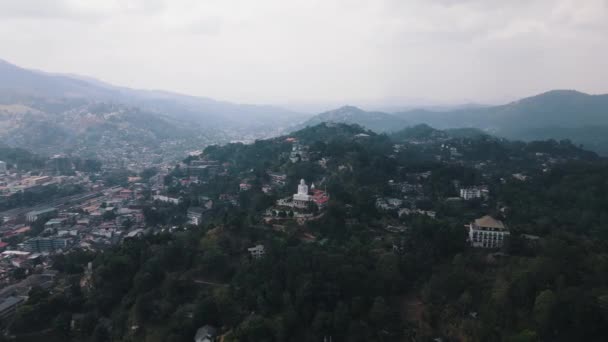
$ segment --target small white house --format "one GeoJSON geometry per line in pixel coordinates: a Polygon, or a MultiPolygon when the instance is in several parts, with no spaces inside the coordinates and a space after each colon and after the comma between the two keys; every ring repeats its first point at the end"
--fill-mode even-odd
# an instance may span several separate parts
{"type": "Polygon", "coordinates": [[[264,256],[265,252],[265,250],[264,245],[256,245],[256,246],[249,248],[248,249],[249,252],[254,259],[258,259],[264,256]]]}

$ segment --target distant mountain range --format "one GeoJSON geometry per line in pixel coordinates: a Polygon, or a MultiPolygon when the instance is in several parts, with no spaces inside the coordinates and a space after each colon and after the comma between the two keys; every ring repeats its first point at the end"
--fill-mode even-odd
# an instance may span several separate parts
{"type": "Polygon", "coordinates": [[[491,137],[490,135],[480,129],[474,128],[452,128],[440,130],[432,127],[426,124],[419,124],[414,126],[410,126],[391,134],[391,138],[395,141],[418,141],[433,140],[455,138],[470,138],[491,137]]]}
{"type": "MultiPolygon", "coordinates": [[[[27,148],[40,153],[49,154],[69,152],[100,156],[101,151],[113,157],[117,149],[131,147],[135,152],[139,147],[147,150],[162,146],[180,146],[184,149],[199,149],[209,143],[221,143],[236,140],[250,140],[277,135],[284,131],[288,126],[303,120],[302,114],[276,107],[232,103],[156,90],[139,90],[115,86],[84,76],[56,74],[21,68],[0,59],[0,143],[27,148]]],[[[184,150],[164,150],[164,152],[180,153],[184,150]]]]}
{"type": "Polygon", "coordinates": [[[529,140],[552,139],[569,139],[578,144],[582,144],[587,148],[603,154],[608,154],[608,95],[591,95],[571,90],[555,90],[500,106],[469,107],[440,111],[425,110],[421,109],[393,113],[367,112],[355,107],[343,107],[338,110],[322,113],[306,121],[302,126],[308,126],[324,121],[334,122],[355,123],[378,132],[395,132],[406,127],[424,123],[438,129],[457,128],[476,128],[491,134],[511,139],[529,140]]]}
{"type": "Polygon", "coordinates": [[[387,132],[396,131],[408,126],[411,123],[405,119],[395,115],[377,111],[369,112],[353,106],[346,106],[319,114],[309,119],[300,125],[293,128],[297,130],[310,126],[314,126],[320,123],[325,122],[356,124],[372,130],[376,132],[387,132]]]}
{"type": "Polygon", "coordinates": [[[138,107],[145,111],[166,115],[176,119],[187,120],[196,123],[202,123],[206,126],[239,128],[252,126],[276,128],[291,123],[295,120],[301,120],[303,114],[272,106],[239,104],[157,90],[139,90],[111,85],[92,78],[74,75],[55,74],[21,68],[0,59],[0,102],[6,104],[12,104],[33,99],[85,99],[89,101],[118,103],[138,107]]]}
{"type": "Polygon", "coordinates": [[[555,90],[500,106],[465,105],[448,108],[414,109],[395,112],[367,111],[351,106],[346,106],[311,117],[278,107],[238,104],[156,90],[139,90],[115,86],[88,77],[58,74],[25,69],[0,60],[0,142],[30,148],[38,152],[55,153],[73,150],[76,142],[90,147],[89,153],[110,140],[118,146],[175,145],[195,147],[211,143],[220,143],[237,140],[246,141],[274,136],[324,122],[356,124],[376,132],[393,133],[410,126],[426,124],[439,129],[474,128],[490,134],[511,139],[531,140],[544,139],[569,139],[599,153],[608,154],[608,95],[590,95],[570,90],[555,90]]]}

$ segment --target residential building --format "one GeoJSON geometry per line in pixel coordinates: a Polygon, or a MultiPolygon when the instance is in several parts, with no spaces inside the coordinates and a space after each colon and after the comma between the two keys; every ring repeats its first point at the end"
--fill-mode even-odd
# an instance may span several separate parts
{"type": "Polygon", "coordinates": [[[51,228],[59,228],[63,226],[67,220],[66,218],[55,218],[46,222],[44,226],[46,228],[44,229],[51,228]]]}
{"type": "Polygon", "coordinates": [[[395,198],[389,198],[385,200],[387,202],[389,206],[397,208],[403,205],[403,200],[395,198]]]}
{"type": "Polygon", "coordinates": [[[212,326],[208,325],[205,325],[197,330],[194,339],[195,342],[215,342],[217,338],[217,329],[212,326]]]}
{"type": "Polygon", "coordinates": [[[308,161],[308,152],[306,147],[302,145],[297,142],[294,142],[292,146],[292,150],[290,154],[290,160],[292,163],[296,163],[300,161],[308,161]]]}
{"type": "Polygon", "coordinates": [[[176,205],[180,203],[180,199],[178,198],[174,198],[162,195],[154,195],[153,198],[155,200],[161,201],[162,202],[176,204],[176,205]]]}
{"type": "Polygon", "coordinates": [[[22,181],[23,184],[28,187],[32,187],[37,185],[41,185],[48,182],[52,181],[52,177],[48,176],[31,176],[33,177],[24,178],[22,181]]]}
{"type": "Polygon", "coordinates": [[[520,181],[527,181],[529,177],[521,173],[516,173],[512,175],[514,178],[520,181]]]}
{"type": "Polygon", "coordinates": [[[220,166],[218,161],[203,159],[205,160],[195,160],[191,161],[187,168],[189,174],[194,175],[216,174],[220,170],[220,166]]]}
{"type": "Polygon", "coordinates": [[[403,204],[403,200],[396,198],[384,198],[383,197],[376,199],[376,200],[375,204],[378,209],[387,211],[392,210],[398,210],[403,204]]]}
{"type": "Polygon", "coordinates": [[[70,240],[61,238],[33,238],[23,242],[24,248],[26,251],[42,253],[45,252],[52,252],[58,250],[65,249],[69,244],[70,240]]]}
{"type": "Polygon", "coordinates": [[[202,223],[202,217],[205,210],[203,208],[197,207],[192,207],[188,209],[187,214],[188,219],[190,224],[197,225],[198,225],[202,223]]]}
{"type": "Polygon", "coordinates": [[[26,300],[26,298],[22,297],[17,297],[11,296],[6,298],[1,302],[0,303],[0,319],[4,319],[12,315],[16,310],[16,308],[26,300]]]}
{"type": "Polygon", "coordinates": [[[471,200],[480,198],[484,198],[488,197],[489,193],[489,192],[486,186],[476,186],[472,187],[462,188],[460,190],[460,197],[465,200],[471,200]]]}
{"type": "Polygon", "coordinates": [[[499,248],[503,246],[506,239],[509,237],[510,233],[508,227],[501,221],[487,215],[476,220],[468,225],[469,231],[469,241],[473,247],[488,248],[499,248]]]}
{"type": "Polygon", "coordinates": [[[267,172],[267,173],[271,179],[272,183],[276,185],[282,186],[286,184],[287,179],[287,175],[285,174],[278,173],[272,172],[267,172]]]}
{"type": "Polygon", "coordinates": [[[27,213],[26,214],[26,218],[27,222],[33,222],[39,219],[39,218],[43,218],[50,217],[55,215],[57,211],[56,208],[46,208],[44,209],[31,211],[27,213]]]}
{"type": "Polygon", "coordinates": [[[144,235],[144,230],[142,229],[136,229],[128,233],[125,237],[126,238],[136,238],[140,237],[144,235]]]}
{"type": "Polygon", "coordinates": [[[248,249],[249,252],[254,259],[258,259],[264,256],[265,252],[265,247],[262,245],[256,245],[256,246],[249,248],[248,249]]]}

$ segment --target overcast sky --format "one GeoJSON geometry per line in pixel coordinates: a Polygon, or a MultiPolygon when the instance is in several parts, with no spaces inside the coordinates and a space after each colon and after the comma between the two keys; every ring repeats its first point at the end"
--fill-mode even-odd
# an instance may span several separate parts
{"type": "Polygon", "coordinates": [[[238,102],[286,104],[311,103],[344,103],[357,104],[379,102],[402,103],[426,101],[453,103],[469,101],[493,103],[538,93],[551,89],[576,89],[591,93],[608,93],[608,0],[233,0],[0,0],[0,58],[25,67],[57,72],[88,75],[119,85],[140,88],[162,89],[238,102]]]}

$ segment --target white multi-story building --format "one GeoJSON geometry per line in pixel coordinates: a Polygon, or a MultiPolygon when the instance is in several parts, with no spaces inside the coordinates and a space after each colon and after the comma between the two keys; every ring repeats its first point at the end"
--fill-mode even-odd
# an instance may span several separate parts
{"type": "Polygon", "coordinates": [[[263,245],[256,245],[256,246],[249,248],[248,249],[251,255],[254,259],[258,259],[264,256],[265,252],[265,249],[263,245]]]}
{"type": "Polygon", "coordinates": [[[499,248],[503,246],[505,241],[509,236],[510,234],[508,227],[501,221],[490,216],[486,215],[469,224],[469,241],[473,247],[488,248],[499,248]]]}
{"type": "Polygon", "coordinates": [[[153,198],[153,200],[157,200],[162,202],[176,204],[176,205],[180,203],[182,201],[178,198],[174,198],[163,195],[154,195],[153,198]]]}
{"type": "Polygon", "coordinates": [[[480,198],[484,198],[488,197],[489,192],[486,186],[476,186],[475,187],[471,187],[463,188],[460,189],[460,197],[465,200],[470,200],[480,198]]]}
{"type": "Polygon", "coordinates": [[[204,209],[202,208],[197,207],[193,207],[188,209],[187,214],[188,219],[190,224],[197,225],[201,224],[204,211],[204,209]]]}
{"type": "Polygon", "coordinates": [[[44,209],[31,211],[26,213],[26,221],[30,223],[31,223],[37,220],[42,217],[50,217],[57,214],[57,209],[55,208],[46,208],[44,209]]]}

